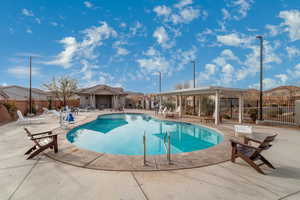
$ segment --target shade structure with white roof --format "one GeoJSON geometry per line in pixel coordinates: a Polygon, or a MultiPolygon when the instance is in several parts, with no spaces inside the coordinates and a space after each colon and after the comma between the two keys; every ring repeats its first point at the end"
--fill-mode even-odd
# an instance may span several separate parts
{"type": "Polygon", "coordinates": [[[215,100],[215,110],[214,114],[215,124],[219,124],[220,122],[220,98],[223,97],[238,98],[239,100],[239,123],[242,123],[243,119],[244,96],[244,94],[248,91],[245,89],[234,88],[230,88],[215,86],[209,86],[207,87],[201,87],[185,89],[176,90],[165,92],[163,92],[156,95],[161,96],[176,96],[176,106],[181,108],[180,111],[179,115],[182,116],[183,111],[182,102],[182,98],[186,96],[199,96],[199,109],[198,113],[200,114],[201,108],[201,102],[202,98],[200,97],[204,96],[213,95],[215,100]]]}

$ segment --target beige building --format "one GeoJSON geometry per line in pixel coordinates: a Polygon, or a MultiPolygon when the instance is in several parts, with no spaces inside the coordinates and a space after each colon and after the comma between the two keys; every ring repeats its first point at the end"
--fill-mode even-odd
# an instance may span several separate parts
{"type": "Polygon", "coordinates": [[[80,89],[77,93],[80,97],[80,106],[85,107],[89,106],[95,108],[100,109],[104,109],[108,108],[117,109],[121,108],[125,106],[125,102],[126,92],[124,92],[123,88],[116,87],[112,87],[105,85],[97,85],[92,87],[80,89]]]}

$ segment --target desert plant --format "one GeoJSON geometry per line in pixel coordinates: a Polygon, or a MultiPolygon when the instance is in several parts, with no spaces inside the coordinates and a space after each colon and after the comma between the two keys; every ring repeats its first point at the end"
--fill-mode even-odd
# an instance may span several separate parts
{"type": "Polygon", "coordinates": [[[16,103],[12,103],[6,102],[2,104],[6,107],[6,108],[9,114],[13,117],[14,117],[17,110],[17,108],[15,104],[16,103]]]}
{"type": "Polygon", "coordinates": [[[53,78],[51,82],[43,84],[43,86],[49,90],[49,91],[55,95],[55,97],[62,101],[64,106],[66,106],[69,99],[74,96],[76,91],[77,91],[77,80],[71,78],[67,76],[62,76],[57,79],[53,78]]]}

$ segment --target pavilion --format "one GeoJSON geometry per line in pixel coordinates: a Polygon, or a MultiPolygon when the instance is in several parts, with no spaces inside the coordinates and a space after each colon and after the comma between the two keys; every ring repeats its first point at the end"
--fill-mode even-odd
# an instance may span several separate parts
{"type": "Polygon", "coordinates": [[[169,91],[167,92],[163,92],[156,95],[163,97],[164,96],[176,96],[176,108],[180,107],[179,116],[181,117],[184,111],[184,109],[182,105],[182,99],[183,97],[192,96],[198,96],[199,102],[199,106],[198,115],[200,115],[201,111],[201,105],[202,97],[205,96],[214,96],[215,105],[214,120],[217,126],[220,122],[220,99],[221,97],[232,98],[238,98],[239,110],[239,123],[243,123],[244,101],[244,96],[247,91],[246,89],[230,88],[214,86],[210,86],[206,87],[202,87],[185,89],[169,91]]]}

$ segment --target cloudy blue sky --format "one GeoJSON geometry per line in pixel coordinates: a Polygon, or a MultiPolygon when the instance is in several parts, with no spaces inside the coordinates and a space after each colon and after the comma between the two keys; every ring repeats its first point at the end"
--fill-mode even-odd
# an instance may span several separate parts
{"type": "Polygon", "coordinates": [[[1,40],[0,51],[0,59],[1,85],[8,85],[15,84],[28,86],[28,56],[33,55],[33,85],[38,88],[54,76],[68,75],[77,78],[81,87],[91,86],[97,84],[106,84],[114,86],[121,86],[128,90],[147,92],[156,92],[158,80],[157,72],[161,70],[163,79],[163,90],[172,90],[175,84],[190,81],[193,77],[191,60],[196,60],[197,86],[215,85],[244,88],[257,87],[259,78],[259,43],[255,36],[259,34],[264,36],[265,54],[264,84],[266,89],[286,84],[300,84],[300,0],[177,0],[173,1],[153,0],[126,0],[118,1],[98,0],[78,1],[70,0],[52,1],[46,0],[34,1],[2,0],[0,8],[0,36],[1,40]]]}

